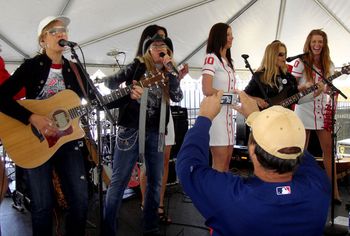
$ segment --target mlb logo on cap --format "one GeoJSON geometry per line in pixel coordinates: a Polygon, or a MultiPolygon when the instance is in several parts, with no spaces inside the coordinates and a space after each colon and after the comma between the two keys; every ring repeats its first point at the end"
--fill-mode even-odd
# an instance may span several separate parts
{"type": "Polygon", "coordinates": [[[291,187],[289,186],[279,186],[281,187],[276,187],[276,194],[279,195],[284,195],[291,194],[291,187]]]}

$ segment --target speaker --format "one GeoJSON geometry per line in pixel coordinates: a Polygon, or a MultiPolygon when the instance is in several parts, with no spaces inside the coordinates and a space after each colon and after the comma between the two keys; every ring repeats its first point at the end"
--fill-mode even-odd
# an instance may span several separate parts
{"type": "Polygon", "coordinates": [[[188,119],[188,115],[187,108],[186,108],[179,106],[171,106],[171,112],[173,117],[175,134],[175,145],[172,146],[170,158],[171,159],[176,157],[180,149],[184,139],[184,137],[188,129],[188,123],[189,125],[188,119]]]}
{"type": "Polygon", "coordinates": [[[243,146],[247,146],[250,132],[250,128],[245,124],[245,117],[239,113],[237,113],[236,118],[236,145],[243,146]]]}
{"type": "Polygon", "coordinates": [[[322,150],[319,142],[318,137],[315,130],[311,130],[310,134],[309,141],[307,149],[314,157],[322,157],[322,150]]]}
{"type": "Polygon", "coordinates": [[[175,168],[176,164],[176,159],[172,159],[170,160],[169,161],[169,169],[167,183],[169,185],[176,184],[177,182],[177,177],[175,168]]]}

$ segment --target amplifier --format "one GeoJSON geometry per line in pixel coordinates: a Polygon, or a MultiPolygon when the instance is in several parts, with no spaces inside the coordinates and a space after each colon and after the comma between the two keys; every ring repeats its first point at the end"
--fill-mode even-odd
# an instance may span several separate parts
{"type": "Polygon", "coordinates": [[[343,139],[345,140],[341,140],[337,142],[337,154],[338,158],[350,157],[350,139],[343,139]]]}

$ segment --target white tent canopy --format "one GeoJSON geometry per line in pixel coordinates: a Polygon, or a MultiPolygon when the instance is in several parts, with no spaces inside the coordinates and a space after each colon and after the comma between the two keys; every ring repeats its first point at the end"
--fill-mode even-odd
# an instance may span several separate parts
{"type": "Polygon", "coordinates": [[[37,41],[37,26],[41,19],[49,15],[66,15],[71,19],[69,39],[78,43],[82,48],[90,74],[95,72],[99,68],[110,73],[117,60],[106,54],[112,50],[125,51],[125,61],[121,53],[117,58],[120,64],[127,64],[134,58],[138,41],[142,31],[148,24],[156,24],[166,27],[175,47],[175,61],[180,62],[187,62],[191,69],[191,73],[198,75],[203,62],[208,34],[212,25],[218,22],[227,22],[232,26],[234,37],[234,42],[231,50],[237,71],[246,69],[241,54],[248,54],[250,63],[253,69],[258,67],[262,58],[266,45],[277,38],[287,44],[289,57],[301,53],[306,36],[312,29],[321,28],[328,34],[332,60],[337,68],[349,61],[350,45],[350,1],[346,0],[204,0],[188,0],[184,1],[164,0],[131,1],[109,0],[56,0],[52,1],[38,0],[16,0],[8,1],[2,0],[0,19],[0,43],[2,47],[1,55],[5,60],[7,68],[11,71],[26,58],[35,55],[39,49],[37,41]]]}

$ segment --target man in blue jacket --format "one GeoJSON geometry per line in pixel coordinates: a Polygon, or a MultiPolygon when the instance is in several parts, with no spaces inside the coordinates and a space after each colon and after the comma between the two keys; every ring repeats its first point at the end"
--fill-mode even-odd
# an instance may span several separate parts
{"type": "Polygon", "coordinates": [[[274,106],[260,112],[254,100],[250,98],[243,92],[238,92],[241,100],[241,106],[233,107],[245,116],[252,131],[248,143],[249,154],[254,167],[254,177],[245,178],[229,173],[221,173],[211,168],[208,164],[209,137],[208,132],[212,121],[219,111],[222,93],[220,90],[217,94],[205,98],[200,107],[199,115],[193,128],[188,131],[178,156],[176,168],[178,176],[185,192],[190,196],[195,206],[206,219],[206,225],[213,229],[213,235],[303,235],[321,235],[327,218],[327,214],[331,193],[330,182],[324,172],[316,163],[314,159],[308,152],[304,151],[305,139],[305,130],[301,121],[292,111],[280,106],[274,106]]]}

